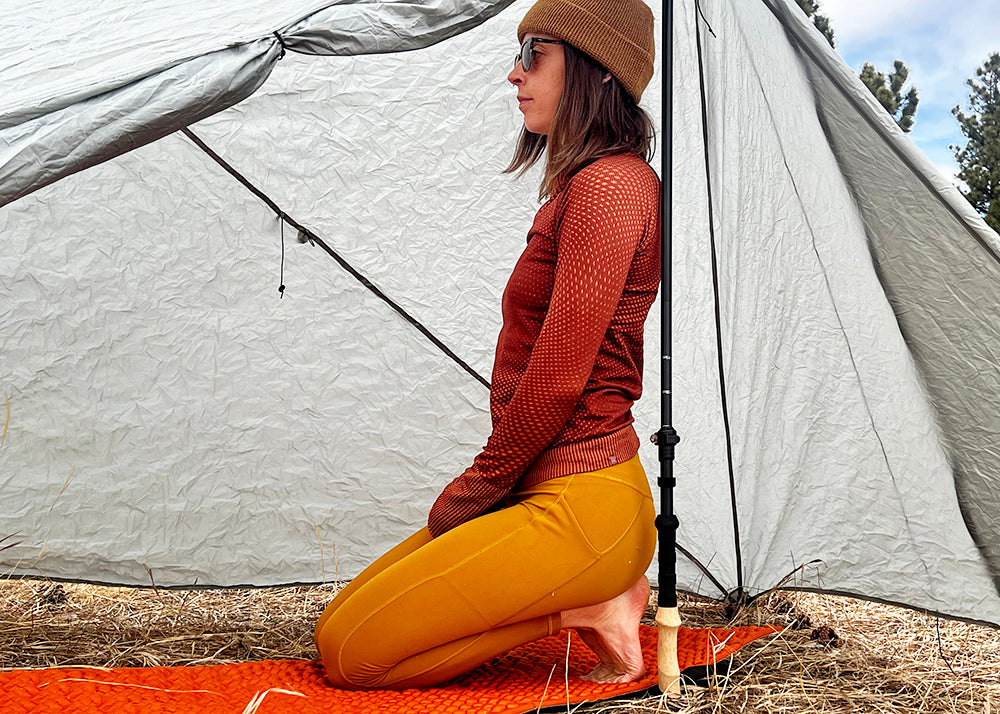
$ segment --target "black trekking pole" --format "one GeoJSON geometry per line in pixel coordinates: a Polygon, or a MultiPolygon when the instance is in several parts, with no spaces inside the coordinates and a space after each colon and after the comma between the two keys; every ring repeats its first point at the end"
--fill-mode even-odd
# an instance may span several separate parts
{"type": "Polygon", "coordinates": [[[664,15],[662,25],[662,69],[661,174],[661,223],[662,229],[661,282],[661,427],[654,435],[660,467],[658,482],[660,493],[660,514],[657,518],[659,583],[656,618],[658,630],[658,685],[663,693],[680,694],[680,677],[677,648],[677,634],[681,622],[677,604],[676,543],[678,520],[674,513],[673,492],[676,481],[673,474],[674,447],[680,440],[672,425],[672,369],[671,360],[672,326],[671,316],[672,296],[672,246],[671,242],[672,214],[672,107],[673,65],[672,58],[673,0],[664,0],[664,15]]]}

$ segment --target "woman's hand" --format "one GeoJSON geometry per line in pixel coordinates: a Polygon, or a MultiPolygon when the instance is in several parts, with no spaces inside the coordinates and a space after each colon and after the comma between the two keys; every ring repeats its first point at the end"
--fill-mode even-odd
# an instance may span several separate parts
{"type": "Polygon", "coordinates": [[[473,466],[449,483],[438,497],[431,509],[428,518],[428,528],[433,537],[437,537],[457,526],[480,515],[488,510],[508,493],[508,489],[498,489],[491,486],[481,474],[473,466]]]}

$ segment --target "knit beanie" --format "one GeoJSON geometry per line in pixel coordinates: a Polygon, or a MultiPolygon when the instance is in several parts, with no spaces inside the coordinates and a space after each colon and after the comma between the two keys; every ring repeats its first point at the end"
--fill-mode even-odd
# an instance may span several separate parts
{"type": "Polygon", "coordinates": [[[618,80],[638,103],[653,73],[654,48],[653,13],[643,0],[538,0],[527,13],[518,27],[519,42],[528,34],[548,35],[567,42],[590,56],[602,65],[618,80]]]}

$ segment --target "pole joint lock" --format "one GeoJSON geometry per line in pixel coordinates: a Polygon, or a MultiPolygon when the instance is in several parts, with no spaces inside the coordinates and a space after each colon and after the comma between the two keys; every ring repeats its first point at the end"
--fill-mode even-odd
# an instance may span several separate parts
{"type": "Polygon", "coordinates": [[[667,531],[676,533],[679,527],[679,520],[675,514],[660,514],[655,519],[654,523],[657,530],[661,532],[667,532],[667,531]]]}
{"type": "Polygon", "coordinates": [[[680,438],[675,430],[672,426],[663,426],[662,428],[650,436],[650,440],[658,446],[658,453],[659,461],[661,462],[674,460],[674,447],[680,442],[680,438]]]}

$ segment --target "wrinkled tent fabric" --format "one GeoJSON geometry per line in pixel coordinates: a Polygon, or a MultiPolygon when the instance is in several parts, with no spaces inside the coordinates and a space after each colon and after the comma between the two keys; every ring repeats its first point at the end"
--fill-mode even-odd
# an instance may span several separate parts
{"type": "MultiPolygon", "coordinates": [[[[474,455],[489,424],[486,391],[315,248],[286,235],[285,298],[279,301],[280,230],[272,214],[186,139],[176,134],[51,185],[3,209],[3,266],[4,382],[11,374],[12,416],[0,474],[5,501],[3,529],[26,536],[24,546],[7,552],[22,572],[59,573],[61,577],[131,584],[271,584],[348,577],[423,521],[436,492],[474,455]],[[50,224],[45,206],[56,206],[61,217],[50,224]]],[[[532,189],[499,176],[516,127],[504,79],[515,21],[507,17],[500,29],[485,27],[415,53],[324,59],[287,52],[262,93],[199,124],[194,128],[302,223],[309,226],[488,376],[498,322],[497,289],[517,254],[533,212],[532,189]],[[492,51],[473,63],[483,43],[492,51]]]]}
{"type": "MultiPolygon", "coordinates": [[[[435,495],[474,455],[489,432],[486,390],[320,252],[285,230],[284,300],[277,296],[282,238],[274,214],[177,133],[74,174],[126,147],[127,136],[154,138],[203,117],[193,129],[296,219],[334,247],[476,369],[488,377],[502,287],[530,224],[537,174],[515,183],[500,175],[516,133],[516,112],[505,82],[515,28],[531,0],[519,0],[501,12],[500,3],[354,3],[320,8],[268,2],[264,11],[150,3],[143,32],[125,31],[126,13],[74,5],[78,26],[103,28],[124,47],[99,42],[0,55],[0,88],[16,90],[0,125],[0,197],[22,197],[0,210],[0,389],[11,397],[11,428],[0,454],[0,534],[20,534],[4,561],[14,574],[140,585],[263,585],[347,578],[422,522],[435,495]],[[377,35],[366,52],[408,49],[390,38],[414,36],[412,53],[332,58],[281,52],[274,30],[288,47],[320,53],[377,35]],[[167,113],[129,124],[98,103],[142,94],[148,86],[158,101],[133,104],[122,115],[167,113]],[[45,113],[32,110],[32,87],[49,87],[45,113]],[[217,92],[253,96],[221,112],[217,92]],[[357,9],[360,25],[347,25],[341,9],[357,9]],[[394,21],[416,7],[420,20],[394,21]]],[[[792,4],[781,0],[703,0],[701,31],[709,130],[703,134],[694,2],[675,3],[674,174],[674,417],[682,438],[676,464],[679,541],[727,589],[762,592],[796,571],[789,584],[904,604],[1000,625],[995,511],[1000,477],[989,436],[997,432],[997,323],[987,312],[998,287],[997,238],[899,131],[792,4]],[[718,290],[737,517],[733,513],[719,372],[710,237],[718,250],[718,290]],[[706,147],[716,221],[709,231],[706,147]]],[[[690,560],[679,559],[679,586],[711,596],[723,594],[690,560]]],[[[655,313],[647,324],[647,393],[655,392],[659,360],[655,313]]],[[[648,396],[635,408],[639,434],[656,431],[658,403],[648,396]]],[[[0,23],[31,22],[33,4],[26,3],[0,23]]],[[[660,95],[656,76],[645,101],[655,117],[660,95]]],[[[652,481],[658,470],[652,446],[641,452],[652,481]]],[[[24,37],[46,38],[45,30],[21,26],[24,37]]]]}
{"type": "MultiPolygon", "coordinates": [[[[910,142],[885,140],[894,134],[895,125],[879,112],[865,113],[866,123],[848,122],[861,98],[871,104],[869,96],[855,97],[839,88],[853,85],[853,77],[841,63],[806,63],[817,94],[827,99],[819,105],[820,116],[863,219],[880,280],[931,400],[966,522],[989,565],[995,584],[1000,587],[1000,445],[1000,413],[995,400],[1000,391],[1000,320],[996,314],[1000,298],[1000,241],[947,180],[932,169],[929,161],[910,142]]],[[[799,40],[803,52],[817,49],[799,40]]]]}
{"type": "Polygon", "coordinates": [[[0,61],[0,72],[5,78],[5,108],[0,115],[0,137],[4,151],[0,186],[0,206],[51,182],[155,140],[227,108],[251,95],[263,83],[286,48],[325,55],[357,55],[415,50],[472,28],[510,4],[514,0],[431,0],[422,3],[361,0],[326,2],[316,9],[316,0],[288,0],[284,2],[206,3],[178,0],[122,8],[78,0],[63,6],[55,30],[49,28],[49,18],[30,2],[20,3],[6,19],[14,45],[0,61]],[[21,23],[34,21],[38,26],[25,28],[21,23]],[[48,40],[38,48],[36,37],[48,40]],[[67,55],[75,61],[67,69],[67,55]]]}
{"type": "MultiPolygon", "coordinates": [[[[920,352],[980,365],[1000,348],[995,319],[966,307],[968,298],[993,305],[1000,273],[991,258],[999,241],[957,192],[907,140],[792,3],[702,3],[716,38],[703,30],[710,162],[719,253],[722,360],[725,364],[744,583],[751,593],[759,592],[814,558],[823,561],[811,576],[809,565],[789,583],[907,603],[997,623],[997,588],[987,558],[998,537],[983,521],[974,543],[955,494],[963,481],[952,475],[969,456],[954,449],[957,438],[974,439],[980,454],[992,451],[999,415],[987,406],[1000,389],[995,367],[976,383],[986,394],[971,400],[959,370],[936,392],[923,387],[930,379],[920,352]],[[885,274],[903,274],[915,304],[901,302],[881,282],[885,274]],[[938,274],[965,268],[962,278],[942,286],[938,274]],[[949,268],[938,263],[943,252],[966,255],[949,268]],[[920,305],[922,320],[896,318],[920,305]],[[944,598],[917,596],[942,587],[950,592],[944,598]],[[936,333],[945,322],[952,334],[943,345],[936,333]],[[962,415],[948,423],[941,416],[948,411],[962,415]],[[925,245],[947,241],[949,249],[925,245]]],[[[677,396],[720,392],[717,383],[690,379],[713,360],[711,315],[686,316],[692,306],[710,305],[703,174],[693,159],[674,192],[675,250],[679,250],[677,396]],[[683,348],[686,329],[698,325],[700,349],[683,348]],[[680,297],[701,293],[686,306],[680,297]]],[[[686,401],[676,421],[683,437],[678,510],[687,521],[678,538],[704,563],[729,574],[724,585],[733,587],[737,569],[734,551],[723,547],[727,534],[706,545],[691,534],[718,534],[699,501],[713,499],[712,513],[727,506],[725,436],[717,407],[692,414],[686,401]],[[713,454],[692,470],[688,452],[713,454]]],[[[689,147],[701,140],[694,27],[678,32],[675,147],[689,147]]],[[[1000,461],[977,458],[977,493],[962,492],[988,514],[995,503],[1000,461]]]]}

